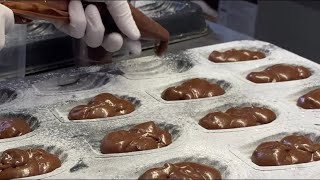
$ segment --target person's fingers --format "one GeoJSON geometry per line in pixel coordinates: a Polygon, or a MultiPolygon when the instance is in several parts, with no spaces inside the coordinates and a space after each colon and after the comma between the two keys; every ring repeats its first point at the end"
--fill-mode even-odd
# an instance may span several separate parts
{"type": "Polygon", "coordinates": [[[133,40],[137,40],[139,39],[141,35],[139,30],[132,16],[131,11],[129,5],[127,1],[109,1],[107,2],[106,2],[108,9],[110,13],[118,27],[121,31],[123,33],[129,38],[133,40]]]}
{"type": "Polygon", "coordinates": [[[123,39],[121,35],[122,34],[116,33],[112,33],[110,34],[105,36],[104,40],[101,46],[107,51],[110,52],[114,52],[120,50],[123,45],[123,39]]]}
{"type": "Polygon", "coordinates": [[[85,34],[87,23],[84,10],[83,7],[82,2],[78,0],[71,0],[68,7],[69,13],[70,24],[60,25],[62,24],[55,24],[56,27],[61,31],[71,36],[72,37],[79,39],[83,37],[85,34]]]}
{"type": "Polygon", "coordinates": [[[84,36],[86,29],[87,23],[83,7],[82,2],[78,0],[71,0],[69,4],[69,12],[70,24],[68,27],[70,33],[72,37],[77,38],[81,38],[84,36]]]}
{"type": "Polygon", "coordinates": [[[14,15],[12,11],[8,8],[0,4],[0,49],[2,49],[4,47],[5,43],[5,34],[11,30],[13,28],[14,24],[14,15]]]}
{"type": "Polygon", "coordinates": [[[5,32],[4,19],[0,17],[0,48],[1,50],[4,46],[5,42],[5,32]]]}
{"type": "Polygon", "coordinates": [[[98,8],[94,5],[88,5],[86,9],[85,8],[85,13],[87,20],[87,26],[84,38],[84,40],[88,46],[94,48],[99,47],[102,43],[104,38],[105,28],[102,21],[98,8]]]}
{"type": "Polygon", "coordinates": [[[124,47],[130,51],[131,53],[135,55],[139,55],[141,52],[142,51],[141,46],[141,42],[138,40],[133,40],[126,38],[124,41],[124,47]]]}
{"type": "Polygon", "coordinates": [[[1,49],[4,47],[5,43],[5,22],[4,17],[1,17],[2,16],[0,12],[0,50],[1,49]]]}
{"type": "Polygon", "coordinates": [[[6,7],[2,10],[4,11],[5,19],[5,33],[9,32],[12,28],[13,30],[14,24],[14,15],[13,11],[6,7]]]}

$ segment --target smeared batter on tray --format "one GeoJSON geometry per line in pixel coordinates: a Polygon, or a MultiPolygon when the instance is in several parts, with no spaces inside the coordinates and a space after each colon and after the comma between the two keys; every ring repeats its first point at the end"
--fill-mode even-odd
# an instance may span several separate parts
{"type": "Polygon", "coordinates": [[[32,130],[26,120],[21,118],[15,117],[0,117],[0,139],[10,138],[14,137],[21,136],[28,133],[32,131],[32,130]]]}
{"type": "Polygon", "coordinates": [[[311,162],[320,160],[320,144],[315,143],[307,137],[300,135],[291,135],[285,137],[279,141],[275,141],[265,142],[261,144],[256,148],[251,157],[252,162],[260,166],[277,166],[294,164],[298,164],[311,162]]]}
{"type": "Polygon", "coordinates": [[[106,135],[102,141],[100,148],[101,152],[105,154],[114,153],[120,153],[146,150],[155,149],[167,146],[172,143],[171,135],[168,131],[164,130],[157,126],[154,122],[150,121],[150,122],[143,123],[135,126],[129,130],[123,130],[112,132],[106,135]]]}
{"type": "Polygon", "coordinates": [[[240,50],[232,49],[224,52],[216,51],[214,51],[210,54],[209,59],[211,61],[217,63],[238,62],[241,61],[248,61],[262,59],[266,57],[266,56],[263,52],[247,50],[240,50]]]}
{"type": "Polygon", "coordinates": [[[103,93],[96,96],[86,105],[80,105],[75,107],[70,111],[68,116],[69,120],[76,120],[93,119],[110,117],[123,115],[128,114],[134,111],[135,109],[135,105],[130,102],[130,101],[119,98],[109,93],[103,93]]]}
{"type": "Polygon", "coordinates": [[[220,172],[216,169],[212,167],[205,165],[192,162],[181,162],[179,163],[165,163],[163,167],[153,168],[148,170],[137,179],[141,180],[160,179],[200,179],[207,180],[222,179],[220,172]]]}
{"type": "Polygon", "coordinates": [[[261,107],[255,107],[251,106],[253,107],[230,108],[225,112],[220,112],[222,111],[210,113],[208,114],[199,121],[199,124],[203,127],[207,129],[222,129],[239,128],[244,127],[255,126],[269,123],[276,119],[276,114],[272,111],[269,109],[261,107]]]}
{"type": "Polygon", "coordinates": [[[55,155],[49,153],[42,149],[29,149],[25,150],[16,148],[14,149],[9,149],[3,152],[0,158],[0,179],[11,179],[27,177],[39,175],[51,172],[60,167],[61,163],[60,159],[55,155]]]}
{"type": "Polygon", "coordinates": [[[311,76],[311,74],[310,70],[302,66],[298,66],[283,64],[277,64],[272,66],[271,66],[262,71],[258,72],[251,72],[251,73],[247,75],[247,79],[255,83],[266,83],[279,82],[296,80],[305,79],[311,76]]]}
{"type": "Polygon", "coordinates": [[[163,99],[168,101],[183,100],[194,99],[211,97],[215,96],[219,96],[225,94],[225,90],[218,85],[210,82],[204,79],[195,78],[187,81],[177,86],[171,87],[167,89],[162,93],[162,97],[163,99]]]}
{"type": "Polygon", "coordinates": [[[320,109],[320,88],[313,90],[304,95],[298,98],[297,105],[305,109],[320,109]]]}

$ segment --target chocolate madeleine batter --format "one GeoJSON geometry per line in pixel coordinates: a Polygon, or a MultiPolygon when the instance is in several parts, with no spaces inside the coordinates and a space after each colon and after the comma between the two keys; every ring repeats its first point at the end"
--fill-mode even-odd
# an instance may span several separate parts
{"type": "Polygon", "coordinates": [[[247,75],[247,79],[255,83],[269,83],[276,82],[289,81],[303,79],[307,78],[311,76],[311,72],[306,68],[302,66],[297,66],[282,64],[278,64],[267,68],[265,70],[258,72],[251,72],[251,73],[247,75]]]}
{"type": "Polygon", "coordinates": [[[0,160],[0,179],[10,179],[27,177],[39,175],[43,174],[48,173],[60,167],[61,166],[61,162],[58,157],[49,153],[44,150],[40,149],[29,149],[25,150],[19,149],[8,149],[2,153],[0,160]]]}
{"type": "Polygon", "coordinates": [[[96,96],[86,105],[81,105],[74,107],[69,113],[69,117],[68,115],[69,120],[77,120],[90,119],[103,118],[117,116],[128,114],[134,111],[135,110],[135,106],[129,101],[122,99],[119,98],[111,94],[107,93],[103,93],[96,96]]]}
{"type": "Polygon", "coordinates": [[[212,84],[206,80],[197,78],[195,78],[187,81],[180,85],[179,86],[171,87],[167,89],[162,93],[162,97],[163,99],[168,101],[183,100],[194,99],[210,97],[223,95],[225,92],[223,88],[216,84],[212,84]]]}
{"type": "Polygon", "coordinates": [[[311,91],[304,95],[298,98],[297,105],[305,109],[320,109],[320,88],[311,91]]]}
{"type": "Polygon", "coordinates": [[[147,171],[138,178],[140,180],[161,179],[201,179],[205,180],[222,179],[220,172],[217,169],[204,165],[191,162],[182,162],[173,164],[169,163],[165,163],[163,167],[155,168],[153,168],[147,171]]]}
{"type": "Polygon", "coordinates": [[[28,123],[24,119],[16,117],[0,117],[0,139],[10,138],[20,136],[28,133],[32,131],[28,123]]]}
{"type": "Polygon", "coordinates": [[[262,59],[266,57],[264,53],[258,51],[242,50],[238,50],[232,49],[224,52],[214,51],[210,54],[209,59],[211,61],[217,63],[236,62],[241,61],[245,61],[262,59]]]}
{"type": "Polygon", "coordinates": [[[265,124],[269,123],[276,119],[276,114],[272,111],[266,108],[260,107],[243,107],[241,108],[231,108],[229,109],[225,112],[216,112],[210,113],[208,114],[199,121],[199,124],[203,127],[207,129],[223,129],[238,128],[258,125],[265,124]]]}
{"type": "Polygon", "coordinates": [[[251,159],[254,163],[260,166],[275,166],[295,164],[305,163],[313,161],[317,161],[320,160],[320,144],[315,144],[308,138],[304,136],[298,135],[291,135],[283,138],[280,142],[276,141],[266,142],[259,145],[253,153],[251,159]]]}
{"type": "Polygon", "coordinates": [[[150,121],[150,122],[143,123],[135,126],[128,131],[124,130],[117,131],[107,134],[104,138],[101,143],[100,149],[102,153],[106,154],[113,153],[120,153],[146,150],[155,149],[167,146],[172,142],[170,133],[168,131],[164,130],[157,126],[154,122],[150,121]]]}

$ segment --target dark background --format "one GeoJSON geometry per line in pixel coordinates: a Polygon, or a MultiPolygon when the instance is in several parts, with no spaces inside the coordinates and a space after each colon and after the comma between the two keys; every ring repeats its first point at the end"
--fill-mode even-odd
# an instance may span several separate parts
{"type": "MultiPolygon", "coordinates": [[[[311,60],[320,63],[320,44],[319,46],[320,38],[320,0],[246,0],[246,1],[257,4],[258,9],[256,21],[256,25],[254,38],[261,40],[270,42],[311,60]]],[[[205,0],[208,5],[217,10],[218,8],[219,0],[205,0]]]]}

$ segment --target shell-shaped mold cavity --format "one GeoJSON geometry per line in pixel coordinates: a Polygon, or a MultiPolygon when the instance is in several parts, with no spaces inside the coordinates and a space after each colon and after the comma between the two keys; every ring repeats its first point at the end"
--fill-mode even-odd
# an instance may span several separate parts
{"type": "Polygon", "coordinates": [[[2,105],[10,102],[17,98],[17,94],[18,95],[16,91],[8,88],[1,88],[0,91],[0,105],[2,105]]]}

